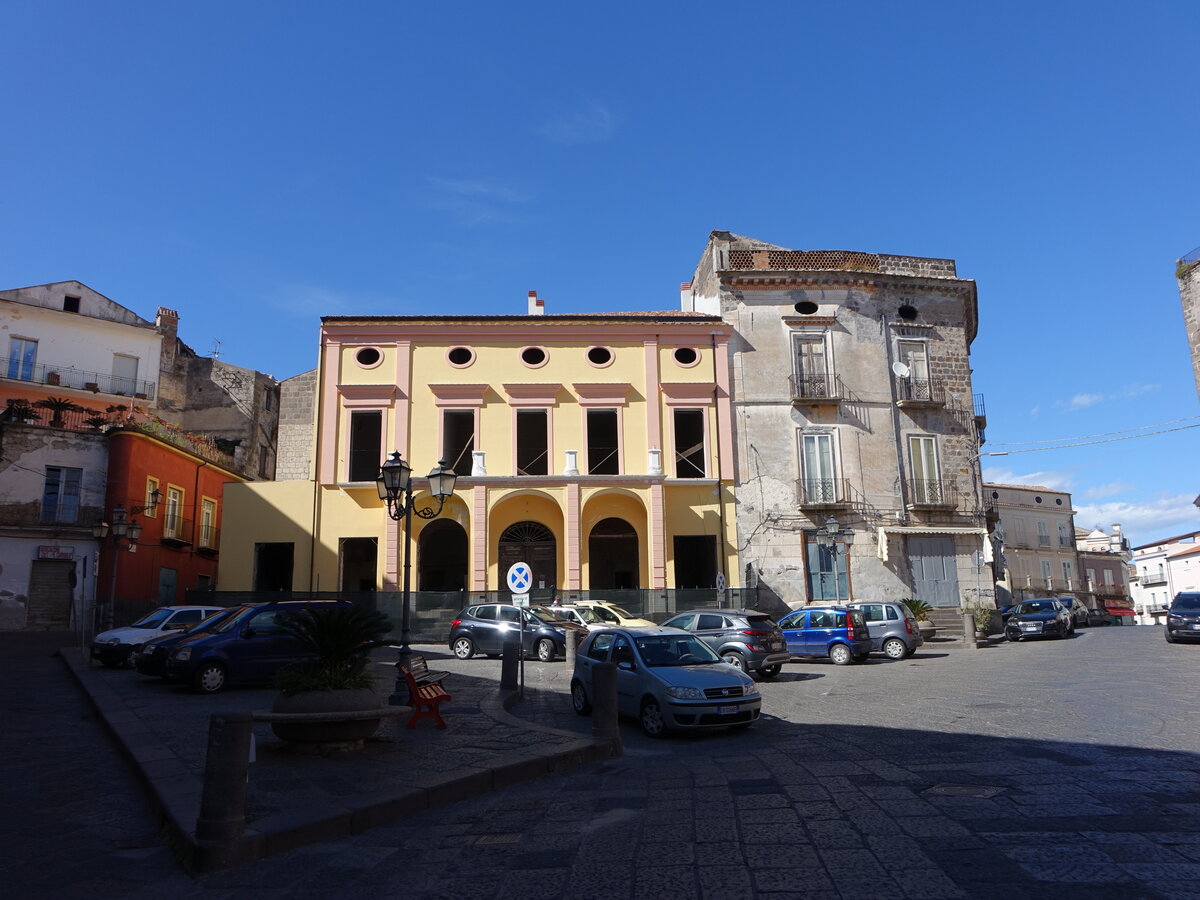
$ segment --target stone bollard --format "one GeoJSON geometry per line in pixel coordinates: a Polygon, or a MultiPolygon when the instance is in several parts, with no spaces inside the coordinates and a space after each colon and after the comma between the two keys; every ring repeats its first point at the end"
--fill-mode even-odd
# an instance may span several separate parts
{"type": "Polygon", "coordinates": [[[515,640],[506,640],[503,647],[502,658],[501,690],[518,690],[518,666],[519,642],[515,640]]]}
{"type": "Polygon", "coordinates": [[[569,674],[574,672],[578,638],[578,633],[572,629],[565,630],[565,662],[566,670],[569,674]]]}
{"type": "Polygon", "coordinates": [[[609,745],[611,757],[619,757],[623,755],[623,747],[619,728],[617,698],[617,670],[614,663],[595,663],[592,667],[592,739],[609,745]]]}
{"type": "Polygon", "coordinates": [[[252,718],[249,712],[211,715],[199,815],[196,823],[195,834],[197,842],[217,845],[232,844],[242,837],[245,827],[245,804],[252,730],[252,718]]]}
{"type": "Polygon", "coordinates": [[[976,641],[975,634],[976,629],[974,615],[969,612],[964,612],[962,616],[964,640],[964,647],[971,649],[977,649],[978,646],[976,641]]]}

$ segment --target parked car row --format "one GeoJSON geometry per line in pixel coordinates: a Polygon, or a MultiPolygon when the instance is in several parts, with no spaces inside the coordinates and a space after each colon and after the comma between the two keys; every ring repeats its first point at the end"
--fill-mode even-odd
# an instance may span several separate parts
{"type": "Polygon", "coordinates": [[[348,601],[287,601],[227,607],[163,607],[133,625],[98,634],[91,644],[92,657],[109,667],[130,663],[140,672],[187,684],[202,693],[217,693],[231,684],[269,684],[283,667],[309,662],[315,657],[283,623],[287,616],[301,610],[329,606],[352,606],[348,601]]]}

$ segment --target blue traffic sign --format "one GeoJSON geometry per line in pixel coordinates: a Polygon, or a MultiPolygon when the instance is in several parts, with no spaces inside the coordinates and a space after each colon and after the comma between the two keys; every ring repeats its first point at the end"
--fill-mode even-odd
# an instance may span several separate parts
{"type": "Polygon", "coordinates": [[[510,567],[507,574],[507,583],[511,592],[518,594],[524,594],[530,590],[532,583],[532,572],[530,566],[524,562],[517,562],[510,567]]]}

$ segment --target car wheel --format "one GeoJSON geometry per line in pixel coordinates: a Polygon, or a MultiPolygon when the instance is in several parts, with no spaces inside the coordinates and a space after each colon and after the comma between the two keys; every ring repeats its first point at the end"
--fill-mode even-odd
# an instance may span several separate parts
{"type": "Polygon", "coordinates": [[[207,694],[214,694],[219,692],[227,686],[227,673],[225,667],[219,663],[204,663],[198,670],[194,677],[194,686],[199,692],[207,694]]]}
{"type": "Polygon", "coordinates": [[[642,702],[640,718],[641,727],[646,735],[653,738],[658,738],[664,736],[666,729],[665,717],[658,702],[651,697],[642,702]]]}
{"type": "Polygon", "coordinates": [[[742,654],[735,651],[728,651],[721,656],[722,661],[744,672],[747,670],[746,660],[742,654]]]}
{"type": "Polygon", "coordinates": [[[581,682],[577,680],[572,683],[571,690],[572,704],[576,713],[582,716],[588,715],[591,712],[592,706],[587,697],[586,692],[581,682]]]}
{"type": "Polygon", "coordinates": [[[464,660],[469,660],[474,656],[476,651],[473,641],[468,637],[463,635],[454,639],[451,644],[451,649],[457,659],[464,660]]]}
{"type": "Polygon", "coordinates": [[[893,660],[899,660],[905,658],[908,654],[907,648],[903,641],[897,638],[890,638],[883,643],[882,648],[883,653],[889,658],[893,660]]]}
{"type": "Polygon", "coordinates": [[[828,654],[831,660],[837,665],[849,665],[853,660],[853,656],[849,648],[844,644],[839,643],[832,646],[829,650],[828,654]]]}
{"type": "Polygon", "coordinates": [[[760,679],[770,679],[775,677],[782,671],[782,663],[769,666],[765,666],[758,669],[756,673],[760,679]]]}
{"type": "Polygon", "coordinates": [[[544,662],[549,662],[554,660],[556,656],[554,641],[545,638],[539,640],[536,646],[536,652],[538,660],[544,662]]]}

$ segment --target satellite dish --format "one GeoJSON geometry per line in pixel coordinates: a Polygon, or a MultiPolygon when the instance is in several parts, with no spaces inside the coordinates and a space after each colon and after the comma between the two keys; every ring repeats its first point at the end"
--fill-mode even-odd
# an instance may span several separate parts
{"type": "Polygon", "coordinates": [[[906,378],[910,375],[910,368],[905,363],[897,361],[892,366],[892,370],[897,377],[906,378]]]}

